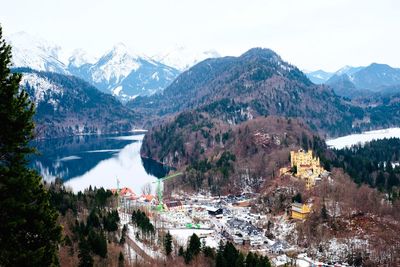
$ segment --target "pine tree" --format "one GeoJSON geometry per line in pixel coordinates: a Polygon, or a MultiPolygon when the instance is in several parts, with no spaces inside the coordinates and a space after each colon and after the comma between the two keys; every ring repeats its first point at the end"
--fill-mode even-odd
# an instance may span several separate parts
{"type": "Polygon", "coordinates": [[[118,261],[118,265],[119,267],[123,267],[124,265],[124,257],[122,252],[119,253],[118,261]]]}
{"type": "Polygon", "coordinates": [[[325,203],[324,203],[321,209],[321,217],[324,222],[326,222],[328,220],[329,216],[325,203]]]}
{"type": "Polygon", "coordinates": [[[195,234],[193,234],[190,239],[188,248],[186,249],[189,251],[190,251],[192,255],[196,256],[201,250],[201,243],[199,237],[195,234]]]}
{"type": "Polygon", "coordinates": [[[182,246],[181,245],[178,251],[178,256],[183,256],[184,254],[184,250],[182,246]]]}
{"type": "Polygon", "coordinates": [[[376,187],[378,187],[381,191],[385,185],[385,178],[384,173],[380,171],[378,174],[377,178],[376,179],[376,187]]]}
{"type": "Polygon", "coordinates": [[[78,256],[80,260],[79,263],[79,267],[89,267],[93,266],[93,259],[91,255],[90,254],[90,247],[87,241],[86,241],[84,237],[81,237],[81,239],[79,242],[79,252],[78,256]]]}
{"type": "Polygon", "coordinates": [[[245,262],[246,263],[246,267],[256,267],[256,260],[254,254],[251,252],[250,251],[247,255],[245,262]]]}
{"type": "Polygon", "coordinates": [[[165,237],[164,244],[166,255],[169,256],[171,254],[172,250],[172,237],[169,232],[170,231],[168,231],[165,237]]]}
{"type": "Polygon", "coordinates": [[[9,68],[11,61],[11,47],[6,44],[2,36],[2,30],[0,25],[0,119],[2,127],[0,134],[0,266],[25,266],[28,262],[30,266],[49,266],[58,264],[57,252],[61,237],[61,228],[57,223],[57,213],[50,205],[49,196],[42,182],[42,178],[34,171],[27,168],[27,156],[35,151],[28,144],[33,138],[34,124],[32,118],[34,114],[34,105],[29,99],[27,93],[19,88],[21,74],[11,73],[9,68]]]}
{"type": "Polygon", "coordinates": [[[224,257],[226,260],[227,266],[234,266],[236,262],[236,260],[238,256],[238,252],[237,250],[232,243],[228,241],[225,246],[223,253],[224,257]]]}
{"type": "Polygon", "coordinates": [[[245,259],[243,253],[240,252],[237,258],[234,266],[237,267],[244,267],[245,265],[245,259]]]}

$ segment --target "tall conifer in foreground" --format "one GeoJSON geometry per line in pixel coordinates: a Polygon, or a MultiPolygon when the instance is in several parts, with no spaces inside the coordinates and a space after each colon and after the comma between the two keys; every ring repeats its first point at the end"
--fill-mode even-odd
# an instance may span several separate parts
{"type": "Polygon", "coordinates": [[[3,39],[1,25],[0,28],[0,120],[1,124],[0,135],[0,266],[51,266],[58,265],[58,247],[61,237],[61,228],[57,223],[57,212],[50,206],[49,196],[42,183],[42,178],[34,171],[27,167],[27,156],[33,153],[33,149],[29,147],[29,143],[33,138],[34,124],[32,118],[34,114],[34,105],[29,99],[27,93],[23,90],[19,90],[19,85],[21,78],[20,74],[11,73],[9,68],[11,64],[11,48],[3,39]]]}

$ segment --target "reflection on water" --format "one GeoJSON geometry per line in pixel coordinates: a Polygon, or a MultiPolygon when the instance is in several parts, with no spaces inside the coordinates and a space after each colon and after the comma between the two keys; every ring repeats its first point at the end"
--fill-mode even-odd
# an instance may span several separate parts
{"type": "Polygon", "coordinates": [[[147,173],[154,176],[158,178],[162,178],[163,177],[172,170],[174,170],[176,169],[162,164],[150,158],[142,158],[142,164],[147,173]]]}
{"type": "Polygon", "coordinates": [[[31,165],[38,170],[45,180],[50,181],[56,177],[60,177],[65,181],[67,185],[72,187],[74,191],[82,190],[90,186],[95,187],[116,188],[117,184],[117,178],[120,182],[120,187],[131,187],[136,193],[140,193],[142,186],[149,182],[154,182],[157,177],[163,177],[168,173],[169,169],[158,163],[149,159],[141,159],[140,154],[141,141],[144,135],[132,135],[130,136],[84,136],[63,138],[39,141],[34,144],[42,155],[31,158],[31,165]]]}

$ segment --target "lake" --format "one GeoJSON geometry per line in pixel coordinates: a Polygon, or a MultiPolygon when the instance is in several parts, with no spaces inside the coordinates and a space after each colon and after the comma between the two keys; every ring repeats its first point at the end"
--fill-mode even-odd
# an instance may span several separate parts
{"type": "Polygon", "coordinates": [[[71,187],[75,192],[83,190],[91,185],[92,187],[117,188],[117,178],[121,187],[128,187],[135,191],[137,194],[141,193],[141,188],[147,183],[153,183],[159,178],[165,176],[170,169],[151,159],[140,158],[140,148],[144,134],[131,134],[127,135],[96,135],[78,136],[45,140],[36,141],[32,144],[37,148],[41,155],[34,156],[30,161],[31,167],[35,168],[43,177],[47,181],[51,181],[58,177],[64,180],[65,185],[71,187]]]}
{"type": "Polygon", "coordinates": [[[395,137],[400,138],[400,128],[387,128],[389,129],[376,130],[372,131],[364,132],[360,134],[354,134],[341,137],[329,140],[326,142],[329,147],[332,147],[337,149],[341,149],[345,147],[348,147],[352,145],[360,143],[363,144],[366,142],[371,142],[369,141],[375,140],[395,137]]]}

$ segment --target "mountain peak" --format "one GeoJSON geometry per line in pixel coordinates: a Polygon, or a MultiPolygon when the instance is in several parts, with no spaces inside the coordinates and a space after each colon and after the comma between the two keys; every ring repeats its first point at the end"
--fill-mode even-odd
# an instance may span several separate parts
{"type": "Polygon", "coordinates": [[[274,51],[268,48],[255,47],[257,48],[252,48],[247,51],[241,55],[241,57],[252,56],[256,56],[273,57],[278,57],[280,58],[274,51]]]}
{"type": "Polygon", "coordinates": [[[92,64],[97,61],[96,57],[93,56],[88,54],[85,50],[81,49],[75,49],[72,53],[68,60],[69,66],[75,67],[79,67],[83,65],[88,63],[92,64]]]}
{"type": "Polygon", "coordinates": [[[217,51],[213,49],[207,50],[201,52],[194,50],[196,49],[186,47],[181,45],[177,45],[165,51],[152,57],[152,59],[160,62],[168,66],[170,66],[182,71],[186,70],[198,63],[206,59],[211,58],[217,58],[221,57],[217,51]]]}
{"type": "Polygon", "coordinates": [[[117,43],[113,46],[112,51],[114,51],[120,53],[124,53],[128,52],[128,48],[127,47],[124,43],[120,42],[118,43],[117,43]]]}
{"type": "Polygon", "coordinates": [[[345,65],[345,66],[341,68],[333,74],[337,75],[341,75],[346,74],[350,76],[366,67],[362,67],[362,66],[355,67],[347,65],[345,65]]]}
{"type": "Polygon", "coordinates": [[[40,37],[31,35],[25,32],[17,32],[6,37],[6,41],[11,44],[13,56],[12,60],[15,67],[29,67],[33,69],[44,71],[49,71],[63,73],[68,73],[65,65],[60,59],[61,47],[55,44],[49,42],[40,37]]]}

